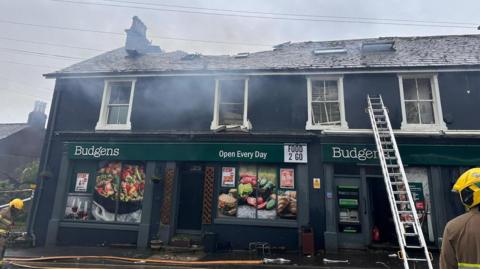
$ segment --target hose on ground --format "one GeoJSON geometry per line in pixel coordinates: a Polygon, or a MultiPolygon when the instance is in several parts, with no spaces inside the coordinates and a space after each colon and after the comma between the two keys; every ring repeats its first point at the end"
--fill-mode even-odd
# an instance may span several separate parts
{"type": "Polygon", "coordinates": [[[109,260],[118,261],[125,261],[135,263],[167,264],[170,265],[257,265],[265,263],[263,260],[226,260],[204,261],[184,261],[161,259],[144,259],[123,257],[113,256],[48,256],[50,257],[26,258],[5,258],[4,262],[16,263],[21,262],[36,262],[45,261],[64,260],[68,260],[72,259],[77,261],[83,259],[109,260]]]}

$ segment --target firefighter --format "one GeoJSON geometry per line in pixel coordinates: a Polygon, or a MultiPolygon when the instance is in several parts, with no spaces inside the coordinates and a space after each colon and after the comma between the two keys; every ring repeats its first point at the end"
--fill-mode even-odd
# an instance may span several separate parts
{"type": "Polygon", "coordinates": [[[480,224],[480,168],[473,168],[462,174],[457,180],[453,187],[452,191],[459,193],[460,200],[469,211],[449,221],[446,226],[444,231],[440,259],[440,269],[454,269],[480,268],[480,234],[478,231],[480,224]]]}
{"type": "Polygon", "coordinates": [[[5,249],[6,237],[11,227],[13,226],[15,217],[20,213],[24,206],[23,200],[16,198],[9,202],[8,206],[0,210],[0,253],[2,258],[5,249]]]}

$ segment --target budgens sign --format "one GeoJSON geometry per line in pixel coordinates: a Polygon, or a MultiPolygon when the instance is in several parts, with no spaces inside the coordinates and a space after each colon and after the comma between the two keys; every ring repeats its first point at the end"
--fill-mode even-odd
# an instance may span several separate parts
{"type": "Polygon", "coordinates": [[[322,144],[323,148],[322,152],[323,158],[325,162],[336,162],[371,163],[379,163],[378,152],[375,145],[363,144],[322,144]]]}

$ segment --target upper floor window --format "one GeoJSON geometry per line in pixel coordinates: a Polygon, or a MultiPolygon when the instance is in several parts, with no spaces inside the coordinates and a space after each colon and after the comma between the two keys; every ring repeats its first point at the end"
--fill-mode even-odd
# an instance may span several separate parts
{"type": "Polygon", "coordinates": [[[403,118],[402,125],[402,129],[423,129],[428,128],[445,129],[446,127],[443,120],[438,87],[437,75],[399,75],[400,91],[402,102],[402,114],[403,118]]]}
{"type": "Polygon", "coordinates": [[[345,118],[343,94],[343,77],[312,77],[307,79],[308,103],[308,119],[306,127],[308,129],[318,129],[341,128],[348,128],[345,118]]]}
{"type": "Polygon", "coordinates": [[[248,78],[223,78],[221,79],[217,79],[215,85],[215,99],[213,120],[211,126],[212,130],[225,127],[226,128],[231,128],[238,127],[246,129],[251,129],[251,125],[247,118],[248,100],[248,78]]]}
{"type": "Polygon", "coordinates": [[[131,129],[130,117],[132,105],[134,89],[135,87],[135,80],[107,80],[105,83],[101,109],[98,122],[96,128],[98,130],[114,130],[131,129]]]}

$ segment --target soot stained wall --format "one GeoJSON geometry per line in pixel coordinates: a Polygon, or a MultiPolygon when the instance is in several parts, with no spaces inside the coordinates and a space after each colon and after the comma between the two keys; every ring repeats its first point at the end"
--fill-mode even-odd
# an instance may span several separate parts
{"type": "Polygon", "coordinates": [[[215,81],[211,78],[198,78],[177,77],[173,78],[147,78],[138,80],[133,103],[131,119],[132,123],[132,129],[137,130],[209,130],[213,115],[215,85],[215,81]]]}
{"type": "Polygon", "coordinates": [[[394,129],[399,129],[402,120],[400,95],[397,74],[359,74],[357,75],[346,75],[344,78],[344,90],[345,106],[346,120],[350,129],[370,129],[371,127],[369,117],[366,111],[367,105],[367,94],[376,95],[381,94],[385,105],[389,110],[389,114],[390,120],[394,129]]]}
{"type": "Polygon", "coordinates": [[[104,79],[69,79],[61,80],[57,80],[57,87],[60,91],[60,99],[56,117],[57,116],[55,130],[81,131],[94,130],[98,120],[102,100],[104,85],[104,79]]]}
{"type": "Polygon", "coordinates": [[[249,100],[248,117],[254,130],[262,131],[283,130],[281,131],[292,130],[305,130],[305,126],[307,119],[307,84],[305,76],[287,76],[283,77],[275,76],[267,76],[263,77],[251,77],[249,83],[249,100]]]}
{"type": "Polygon", "coordinates": [[[466,73],[457,72],[453,73],[440,73],[438,78],[444,119],[447,124],[447,128],[463,130],[468,129],[480,129],[480,121],[474,118],[479,114],[478,109],[480,101],[480,72],[466,73]]]}

